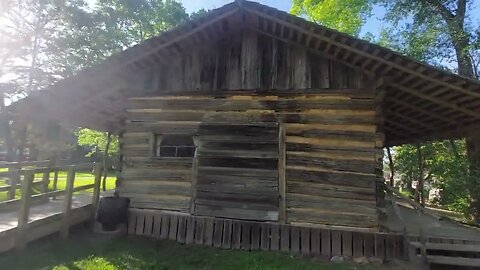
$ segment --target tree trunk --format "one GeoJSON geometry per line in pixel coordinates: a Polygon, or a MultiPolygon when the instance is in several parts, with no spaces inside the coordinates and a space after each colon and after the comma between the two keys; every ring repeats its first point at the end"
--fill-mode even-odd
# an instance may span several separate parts
{"type": "MultiPolygon", "coordinates": [[[[459,1],[458,4],[456,16],[451,17],[441,14],[447,25],[451,41],[453,43],[456,55],[458,68],[458,74],[465,77],[475,79],[473,63],[468,53],[468,48],[470,44],[465,26],[465,17],[466,1],[459,1]]],[[[471,212],[476,221],[480,220],[480,139],[480,133],[475,134],[471,134],[466,138],[467,154],[469,162],[469,192],[472,199],[470,206],[471,212]]]]}

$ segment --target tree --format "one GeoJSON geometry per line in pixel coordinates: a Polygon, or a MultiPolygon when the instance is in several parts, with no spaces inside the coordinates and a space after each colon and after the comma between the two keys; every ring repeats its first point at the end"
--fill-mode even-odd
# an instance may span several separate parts
{"type": "Polygon", "coordinates": [[[12,131],[12,118],[7,114],[5,100],[11,102],[19,99],[38,89],[42,88],[58,80],[48,62],[48,57],[51,53],[50,47],[59,32],[58,28],[68,24],[67,18],[72,17],[72,12],[82,9],[86,4],[81,0],[56,1],[52,0],[19,0],[17,1],[2,1],[2,6],[0,14],[0,56],[0,91],[2,100],[0,106],[1,119],[0,123],[1,131],[7,151],[7,160],[22,160],[22,149],[26,142],[27,135],[21,136],[22,140],[15,145],[13,133],[24,134],[29,127],[25,125],[20,125],[22,130],[12,131]],[[16,158],[15,151],[19,154],[16,158]]]}
{"type": "Polygon", "coordinates": [[[322,25],[339,30],[339,31],[354,35],[358,34],[367,17],[371,15],[371,5],[368,0],[293,0],[293,4],[291,9],[291,13],[297,15],[306,15],[311,20],[322,25]]]}
{"type": "MultiPolygon", "coordinates": [[[[93,10],[88,9],[83,0],[18,0],[14,1],[1,1],[0,25],[0,91],[4,96],[14,101],[27,95],[32,91],[46,87],[61,79],[74,75],[82,69],[96,64],[113,54],[143,41],[160,33],[188,19],[187,15],[182,5],[171,0],[100,0],[93,10]]],[[[12,135],[15,131],[11,130],[12,120],[3,112],[0,119],[0,130],[10,152],[13,153],[18,146],[13,145],[12,135]]],[[[0,111],[5,112],[5,104],[0,103],[0,111]]],[[[14,156],[10,160],[17,160],[14,156]]]]}

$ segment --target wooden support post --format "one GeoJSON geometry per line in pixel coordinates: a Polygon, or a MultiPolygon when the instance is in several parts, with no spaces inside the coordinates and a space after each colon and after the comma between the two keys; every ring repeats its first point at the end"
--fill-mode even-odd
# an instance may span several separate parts
{"type": "MultiPolygon", "coordinates": [[[[59,171],[56,167],[54,170],[53,183],[52,189],[53,191],[57,191],[58,187],[57,188],[58,184],[58,181],[59,171]]],[[[52,199],[56,199],[56,196],[53,196],[52,199]]]]}
{"type": "Polygon", "coordinates": [[[9,182],[10,188],[7,195],[9,200],[11,200],[15,199],[17,186],[20,182],[20,176],[18,168],[14,167],[10,167],[9,169],[8,167],[9,175],[9,182]]]}
{"type": "Polygon", "coordinates": [[[286,156],[285,141],[286,133],[284,125],[280,124],[279,127],[279,150],[278,148],[279,153],[278,162],[279,184],[279,223],[286,223],[287,218],[286,215],[286,183],[285,170],[286,156]]]}
{"type": "Polygon", "coordinates": [[[394,177],[395,169],[392,156],[390,147],[387,147],[387,154],[389,162],[390,176],[390,184],[393,188],[394,186],[394,177]]]}
{"type": "Polygon", "coordinates": [[[72,201],[73,192],[75,175],[75,170],[74,166],[71,166],[67,172],[66,189],[64,200],[63,211],[63,217],[61,229],[60,234],[62,238],[67,238],[69,234],[70,220],[71,207],[72,201]]]}
{"type": "Polygon", "coordinates": [[[192,165],[192,175],[191,180],[192,178],[191,191],[190,211],[191,215],[195,213],[195,203],[197,191],[198,173],[198,150],[201,146],[200,143],[201,143],[198,137],[193,137],[194,143],[197,149],[195,153],[195,154],[192,165]]]}
{"type": "Polygon", "coordinates": [[[421,205],[423,208],[425,204],[424,183],[425,179],[424,178],[424,160],[422,151],[421,146],[420,144],[417,144],[418,165],[419,167],[419,176],[417,190],[418,197],[418,201],[421,205]]]}
{"type": "Polygon", "coordinates": [[[108,171],[107,160],[108,162],[108,153],[111,143],[112,139],[112,135],[109,131],[107,134],[107,142],[106,147],[104,152],[103,161],[103,168],[104,172],[102,184],[102,190],[105,191],[106,191],[106,183],[108,171]]]}
{"type": "Polygon", "coordinates": [[[50,175],[52,168],[54,165],[54,161],[50,160],[47,166],[47,169],[43,174],[41,188],[42,186],[41,191],[42,193],[46,193],[49,191],[50,175]]]}
{"type": "Polygon", "coordinates": [[[18,211],[18,220],[16,240],[16,245],[17,249],[24,249],[26,242],[26,231],[28,224],[28,220],[29,214],[30,204],[32,189],[32,184],[34,176],[33,172],[27,171],[26,170],[22,184],[21,192],[20,207],[18,211]]]}

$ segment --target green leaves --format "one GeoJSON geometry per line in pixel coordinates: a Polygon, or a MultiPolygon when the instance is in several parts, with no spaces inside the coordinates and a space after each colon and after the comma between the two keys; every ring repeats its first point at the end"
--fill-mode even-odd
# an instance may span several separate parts
{"type": "MultiPolygon", "coordinates": [[[[78,139],[77,143],[81,146],[87,146],[92,149],[88,155],[90,156],[96,153],[104,153],[106,148],[108,136],[108,132],[101,132],[85,128],[77,130],[76,134],[78,139]]],[[[112,140],[109,148],[108,155],[111,156],[118,154],[119,150],[119,144],[118,137],[112,135],[112,140]]]]}
{"type": "Polygon", "coordinates": [[[370,14],[372,7],[372,1],[366,0],[293,0],[292,8],[290,12],[296,15],[306,15],[311,20],[322,25],[353,35],[358,35],[358,34],[366,19],[370,14]]]}

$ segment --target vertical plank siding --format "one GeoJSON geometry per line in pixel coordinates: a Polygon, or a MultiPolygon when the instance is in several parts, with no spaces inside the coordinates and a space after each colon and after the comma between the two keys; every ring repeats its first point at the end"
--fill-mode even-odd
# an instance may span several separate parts
{"type": "Polygon", "coordinates": [[[228,249],[260,250],[282,251],[329,258],[333,256],[343,256],[353,258],[365,256],[379,258],[385,261],[389,261],[393,259],[405,259],[402,236],[397,234],[390,234],[374,232],[356,232],[326,229],[302,227],[291,225],[280,225],[273,223],[235,220],[229,219],[205,217],[166,213],[156,210],[131,209],[128,227],[129,235],[144,235],[161,239],[174,240],[183,244],[196,244],[228,249]],[[153,220],[153,230],[148,229],[145,220],[153,220]],[[159,231],[170,232],[168,237],[154,233],[159,231]],[[161,222],[156,220],[168,220],[171,222],[161,222]]]}
{"type": "Polygon", "coordinates": [[[189,91],[248,89],[297,89],[320,88],[365,88],[372,79],[363,73],[332,60],[328,56],[322,57],[317,53],[312,53],[305,48],[291,45],[275,38],[246,29],[240,32],[236,32],[215,43],[209,44],[198,44],[197,49],[192,51],[186,51],[169,60],[168,65],[162,65],[161,68],[156,67],[150,71],[154,75],[153,82],[146,83],[144,91],[152,95],[159,94],[165,90],[178,92],[189,91]]]}

